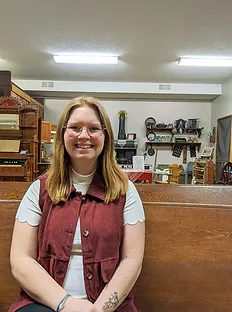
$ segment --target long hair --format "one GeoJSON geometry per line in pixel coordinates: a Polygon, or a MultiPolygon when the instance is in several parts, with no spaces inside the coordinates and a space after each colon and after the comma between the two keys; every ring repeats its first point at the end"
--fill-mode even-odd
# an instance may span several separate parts
{"type": "Polygon", "coordinates": [[[46,174],[47,174],[46,188],[50,197],[55,205],[56,204],[66,199],[70,192],[70,157],[64,145],[64,137],[65,127],[73,111],[74,110],[79,107],[86,106],[94,109],[105,129],[105,137],[104,146],[102,151],[98,158],[98,170],[102,175],[106,188],[105,202],[113,201],[121,195],[126,193],[128,186],[128,179],[125,173],[120,168],[115,160],[114,151],[114,139],[113,132],[109,118],[103,107],[96,98],[90,97],[79,97],[73,99],[66,107],[60,117],[57,127],[56,135],[54,140],[52,164],[46,174]]]}

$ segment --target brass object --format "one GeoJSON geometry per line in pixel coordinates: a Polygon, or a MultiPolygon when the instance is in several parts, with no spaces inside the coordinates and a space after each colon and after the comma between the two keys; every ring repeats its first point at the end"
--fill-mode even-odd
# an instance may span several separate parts
{"type": "Polygon", "coordinates": [[[128,118],[128,114],[125,110],[121,110],[117,113],[117,117],[120,118],[120,116],[123,112],[125,115],[126,120],[128,118]]]}

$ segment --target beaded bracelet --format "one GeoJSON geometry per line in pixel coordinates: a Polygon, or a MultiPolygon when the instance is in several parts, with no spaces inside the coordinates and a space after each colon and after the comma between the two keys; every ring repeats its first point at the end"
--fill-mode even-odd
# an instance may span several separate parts
{"type": "Polygon", "coordinates": [[[71,295],[70,294],[66,294],[63,298],[59,303],[57,307],[56,312],[60,312],[64,307],[65,303],[67,300],[71,295]]]}

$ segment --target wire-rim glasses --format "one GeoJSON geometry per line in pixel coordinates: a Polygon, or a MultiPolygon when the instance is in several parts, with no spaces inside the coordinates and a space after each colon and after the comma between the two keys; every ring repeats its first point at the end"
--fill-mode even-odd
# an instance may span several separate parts
{"type": "Polygon", "coordinates": [[[95,138],[100,137],[103,133],[106,128],[102,125],[93,125],[86,127],[85,126],[83,127],[76,125],[65,125],[64,128],[66,129],[67,133],[70,137],[77,137],[81,134],[83,130],[86,130],[89,136],[95,138]]]}

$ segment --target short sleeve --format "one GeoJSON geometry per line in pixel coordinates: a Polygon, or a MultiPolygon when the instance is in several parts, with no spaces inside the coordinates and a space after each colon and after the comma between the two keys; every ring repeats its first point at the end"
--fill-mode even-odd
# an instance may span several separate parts
{"type": "Polygon", "coordinates": [[[16,219],[17,219],[21,222],[27,222],[31,225],[34,226],[38,226],[40,223],[40,221],[42,213],[39,204],[40,183],[40,180],[35,180],[30,186],[24,196],[19,206],[18,210],[16,214],[16,219]]]}
{"type": "Polygon", "coordinates": [[[136,224],[139,220],[139,222],[143,222],[145,219],[144,211],[140,196],[139,195],[137,190],[134,184],[129,180],[128,183],[128,190],[126,194],[126,201],[124,209],[124,225],[127,224],[136,224]]]}

